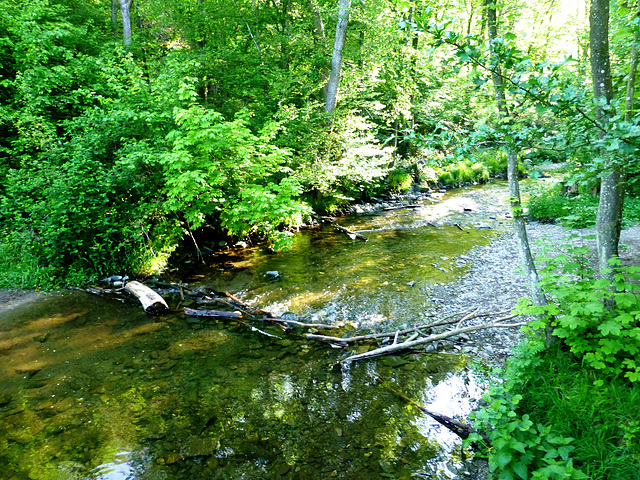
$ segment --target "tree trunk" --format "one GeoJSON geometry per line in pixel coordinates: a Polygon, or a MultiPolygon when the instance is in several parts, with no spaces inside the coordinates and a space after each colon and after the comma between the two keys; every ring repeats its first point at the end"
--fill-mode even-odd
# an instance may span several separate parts
{"type": "MultiPolygon", "coordinates": [[[[601,277],[613,280],[614,272],[604,273],[604,269],[610,269],[609,260],[618,254],[624,196],[624,172],[620,166],[615,165],[611,153],[600,152],[605,156],[605,172],[602,178],[599,205],[596,220],[596,231],[598,262],[601,277]]],[[[591,0],[591,6],[589,18],[590,30],[591,65],[594,96],[597,102],[596,118],[604,127],[613,113],[610,104],[613,99],[613,92],[609,52],[608,30],[609,18],[609,0],[591,0]]],[[[601,130],[600,139],[605,135],[601,130]]]]}
{"type": "MultiPolygon", "coordinates": [[[[323,50],[326,39],[324,24],[320,10],[315,0],[309,0],[308,4],[311,12],[314,26],[314,32],[316,41],[323,50]]],[[[327,97],[328,81],[330,73],[323,64],[320,68],[320,74],[322,81],[322,89],[323,99],[326,104],[327,97]]]]}
{"type": "MultiPolygon", "coordinates": [[[[547,305],[547,299],[538,284],[539,278],[531,252],[524,218],[522,209],[518,175],[518,153],[514,144],[508,144],[507,149],[508,171],[508,180],[510,195],[510,201],[513,218],[513,223],[521,264],[523,268],[532,299],[537,306],[547,305]]],[[[511,115],[508,108],[504,91],[502,75],[499,60],[494,57],[493,62],[492,78],[496,103],[502,120],[508,124],[511,120],[511,115]]],[[[493,43],[497,36],[497,24],[495,0],[484,0],[487,22],[489,43],[493,43]]],[[[552,327],[548,324],[545,331],[547,347],[552,344],[552,327]]]]}
{"type": "Polygon", "coordinates": [[[344,47],[351,5],[351,0],[340,0],[338,18],[331,65],[331,72],[327,89],[327,93],[325,105],[325,111],[330,114],[334,109],[337,103],[337,97],[341,71],[342,61],[342,51],[344,47]]]}
{"type": "Polygon", "coordinates": [[[290,40],[289,38],[290,30],[289,12],[291,3],[291,0],[285,0],[283,3],[282,19],[281,28],[282,28],[280,44],[281,55],[280,64],[281,69],[286,71],[289,70],[289,46],[288,44],[290,40]]]}
{"type": "Polygon", "coordinates": [[[124,288],[138,299],[142,305],[145,312],[154,315],[159,315],[169,310],[168,306],[163,298],[153,290],[137,281],[127,282],[124,288]]]}
{"type": "MultiPolygon", "coordinates": [[[[634,35],[634,39],[631,48],[629,72],[627,79],[627,84],[625,106],[625,121],[631,121],[633,117],[634,104],[635,88],[637,71],[640,36],[637,26],[634,35]]],[[[636,15],[640,18],[640,9],[636,15]]]]}
{"type": "Polygon", "coordinates": [[[131,44],[131,40],[132,32],[131,26],[130,7],[132,3],[132,0],[119,0],[121,16],[123,28],[123,43],[126,47],[131,44]]]}
{"type": "Polygon", "coordinates": [[[119,8],[119,1],[117,0],[111,0],[111,25],[112,33],[115,34],[117,33],[117,16],[119,8]]]}

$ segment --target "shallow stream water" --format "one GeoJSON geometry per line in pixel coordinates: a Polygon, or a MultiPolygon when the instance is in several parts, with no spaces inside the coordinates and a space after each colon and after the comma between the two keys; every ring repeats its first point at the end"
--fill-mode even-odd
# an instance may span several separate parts
{"type": "MultiPolygon", "coordinates": [[[[414,473],[426,473],[437,479],[453,478],[464,454],[456,437],[385,389],[380,379],[432,410],[451,416],[467,414],[481,391],[480,380],[470,371],[468,357],[449,351],[380,358],[343,366],[334,365],[349,352],[307,340],[300,332],[287,332],[262,324],[255,326],[229,321],[196,322],[178,312],[151,318],[134,301],[124,303],[79,292],[52,295],[0,315],[0,479],[328,479],[410,479],[414,473]]],[[[407,209],[341,219],[339,224],[367,235],[370,241],[353,240],[328,226],[300,232],[291,251],[272,255],[260,248],[229,251],[207,258],[206,264],[181,273],[189,288],[204,287],[229,292],[256,306],[277,313],[291,312],[308,321],[346,324],[342,333],[390,330],[425,322],[424,311],[429,299],[423,288],[432,283],[453,281],[466,273],[464,254],[477,245],[487,245],[499,224],[499,215],[505,211],[503,186],[495,184],[445,196],[444,201],[415,210],[407,209]],[[278,271],[278,278],[268,277],[267,271],[278,271]]]]}

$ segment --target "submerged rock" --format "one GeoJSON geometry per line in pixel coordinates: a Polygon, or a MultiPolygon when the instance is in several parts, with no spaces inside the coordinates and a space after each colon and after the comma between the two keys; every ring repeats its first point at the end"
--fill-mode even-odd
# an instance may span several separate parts
{"type": "Polygon", "coordinates": [[[182,446],[181,452],[184,457],[206,456],[213,455],[220,444],[219,439],[215,438],[192,436],[185,440],[182,446]]]}

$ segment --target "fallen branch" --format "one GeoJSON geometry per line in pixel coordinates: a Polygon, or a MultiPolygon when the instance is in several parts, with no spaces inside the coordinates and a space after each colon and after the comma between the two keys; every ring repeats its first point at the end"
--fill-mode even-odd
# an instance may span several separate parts
{"type": "Polygon", "coordinates": [[[170,310],[164,299],[157,293],[150,288],[137,281],[127,282],[124,288],[138,299],[142,305],[145,312],[149,314],[158,315],[170,310]]]}
{"type": "Polygon", "coordinates": [[[368,241],[368,238],[358,233],[351,231],[344,227],[337,225],[333,225],[334,229],[335,229],[340,232],[343,233],[347,234],[350,238],[355,239],[359,239],[364,241],[368,241]]]}
{"type": "Polygon", "coordinates": [[[421,204],[410,204],[408,205],[396,206],[383,208],[383,211],[390,211],[403,209],[412,208],[419,208],[425,206],[421,204]]]}
{"type": "Polygon", "coordinates": [[[452,226],[456,227],[460,230],[466,233],[470,233],[469,231],[464,229],[460,224],[456,223],[455,222],[452,226]]]}
{"type": "Polygon", "coordinates": [[[116,297],[108,295],[114,293],[118,293],[123,289],[105,289],[97,287],[92,287],[84,288],[73,286],[68,286],[67,289],[70,290],[81,291],[90,294],[109,299],[114,300],[125,303],[125,299],[116,297]]]}
{"type": "Polygon", "coordinates": [[[480,435],[484,441],[489,445],[491,444],[489,437],[476,430],[470,426],[464,423],[445,415],[430,411],[425,407],[419,404],[393,388],[379,376],[374,374],[374,375],[380,382],[382,386],[399,398],[413,406],[423,413],[429,416],[442,425],[463,439],[466,439],[473,433],[480,435]]]}
{"type": "Polygon", "coordinates": [[[307,323],[276,317],[264,317],[260,320],[267,321],[288,325],[292,325],[304,327],[308,328],[327,329],[335,329],[340,327],[336,325],[319,324],[311,323],[307,323]]]}
{"type": "MultiPolygon", "coordinates": [[[[322,341],[335,344],[341,344],[346,345],[358,342],[363,341],[387,338],[392,338],[436,327],[456,323],[460,323],[464,321],[487,316],[504,314],[505,312],[477,314],[477,309],[461,319],[447,320],[449,318],[459,314],[454,314],[449,316],[442,320],[436,322],[398,331],[349,337],[337,337],[313,334],[306,334],[306,338],[311,340],[322,341]]],[[[501,319],[502,321],[516,317],[512,315],[501,319]]],[[[460,313],[466,313],[467,311],[460,313]]]]}
{"type": "Polygon", "coordinates": [[[494,322],[454,329],[441,333],[432,335],[414,340],[410,340],[378,348],[365,353],[353,355],[340,361],[340,363],[346,363],[382,355],[387,355],[401,351],[412,349],[419,346],[448,338],[472,331],[493,328],[507,328],[520,327],[526,325],[526,323],[504,324],[499,322],[514,317],[510,316],[499,319],[494,322]]]}
{"type": "Polygon", "coordinates": [[[236,312],[230,312],[215,310],[198,310],[184,307],[185,314],[191,316],[219,317],[222,318],[233,318],[235,319],[243,317],[240,313],[236,312]]]}

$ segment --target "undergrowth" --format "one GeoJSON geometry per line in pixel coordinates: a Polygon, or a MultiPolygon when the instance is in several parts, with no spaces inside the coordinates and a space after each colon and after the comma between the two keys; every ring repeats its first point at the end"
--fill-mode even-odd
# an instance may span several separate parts
{"type": "MultiPolygon", "coordinates": [[[[541,285],[551,302],[545,307],[537,307],[521,302],[519,313],[536,315],[537,319],[528,325],[525,338],[496,383],[484,397],[488,404],[472,415],[476,429],[487,431],[492,443],[486,450],[493,477],[501,480],[518,479],[558,479],[639,480],[640,473],[640,370],[636,364],[640,343],[640,268],[623,268],[615,262],[611,265],[617,269],[614,288],[596,278],[590,268],[585,248],[564,246],[567,253],[553,258],[542,258],[541,285]],[[546,324],[551,324],[557,341],[552,348],[545,348],[544,331],[546,324]]],[[[475,434],[468,440],[475,443],[482,440],[475,434]]]]}
{"type": "MultiPolygon", "coordinates": [[[[575,195],[565,194],[565,187],[561,182],[554,185],[531,189],[528,205],[528,212],[531,219],[544,222],[556,222],[567,228],[590,228],[594,226],[598,207],[599,198],[586,192],[575,195]]],[[[640,223],[640,197],[627,197],[625,201],[623,215],[623,225],[626,226],[640,223]]]]}

